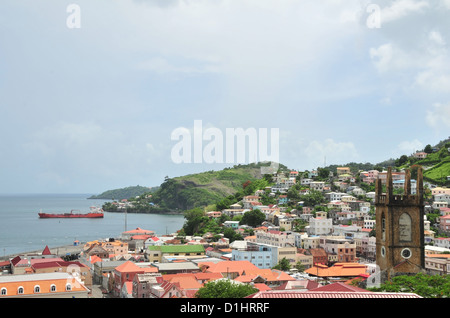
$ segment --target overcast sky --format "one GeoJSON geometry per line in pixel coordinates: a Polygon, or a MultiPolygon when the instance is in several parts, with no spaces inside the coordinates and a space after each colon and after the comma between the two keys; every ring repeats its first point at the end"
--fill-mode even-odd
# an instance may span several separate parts
{"type": "Polygon", "coordinates": [[[327,164],[343,164],[354,161],[376,163],[421,149],[428,144],[434,144],[450,136],[450,1],[400,0],[396,1],[318,0],[88,0],[84,1],[2,0],[0,4],[0,179],[0,193],[99,193],[105,190],[133,185],[154,186],[161,184],[166,176],[173,177],[195,172],[220,169],[231,164],[189,163],[175,164],[170,152],[178,142],[171,139],[171,133],[182,127],[192,131],[196,120],[201,121],[203,128],[212,127],[224,133],[229,128],[279,129],[279,161],[292,169],[309,170],[327,164]]]}

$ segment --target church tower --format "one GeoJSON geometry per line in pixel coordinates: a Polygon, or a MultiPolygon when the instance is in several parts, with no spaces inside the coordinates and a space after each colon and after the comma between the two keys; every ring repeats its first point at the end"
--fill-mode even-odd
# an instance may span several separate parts
{"type": "Polygon", "coordinates": [[[393,195],[393,185],[392,170],[389,166],[386,179],[386,191],[384,194],[381,179],[377,179],[376,184],[375,206],[376,208],[376,262],[379,267],[382,282],[390,280],[393,276],[415,274],[421,272],[425,269],[424,242],[424,215],[423,192],[423,173],[420,167],[417,173],[416,188],[416,194],[411,194],[411,177],[409,169],[405,172],[404,193],[400,195],[393,195]]]}

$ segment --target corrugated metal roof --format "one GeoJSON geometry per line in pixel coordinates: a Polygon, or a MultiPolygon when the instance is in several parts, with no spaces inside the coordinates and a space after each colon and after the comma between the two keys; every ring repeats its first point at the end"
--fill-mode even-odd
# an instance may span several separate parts
{"type": "Polygon", "coordinates": [[[396,298],[423,298],[417,294],[409,293],[388,293],[382,292],[378,293],[372,292],[325,292],[303,291],[262,291],[249,296],[246,298],[281,298],[285,299],[294,298],[350,298],[373,299],[381,298],[383,299],[396,298]]]}

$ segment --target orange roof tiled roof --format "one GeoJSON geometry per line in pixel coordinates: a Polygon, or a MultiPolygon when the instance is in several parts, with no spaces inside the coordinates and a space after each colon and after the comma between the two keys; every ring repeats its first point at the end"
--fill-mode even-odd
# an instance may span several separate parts
{"type": "MultiPolygon", "coordinates": [[[[202,287],[202,284],[198,282],[194,275],[188,276],[184,276],[174,275],[174,276],[170,278],[169,282],[174,284],[178,284],[178,285],[181,289],[188,290],[196,290],[202,287]]],[[[163,274],[163,279],[165,279],[164,276],[163,274]]]]}
{"type": "Polygon", "coordinates": [[[103,260],[100,257],[96,255],[92,255],[90,258],[90,263],[93,264],[97,262],[101,262],[103,260]]]}
{"type": "Polygon", "coordinates": [[[123,232],[124,233],[128,233],[145,234],[154,234],[154,231],[149,230],[145,230],[141,228],[137,227],[136,229],[123,232]]]}
{"type": "Polygon", "coordinates": [[[240,276],[235,279],[236,280],[243,282],[250,282],[254,280],[255,278],[259,276],[263,278],[267,281],[269,282],[284,281],[292,281],[296,280],[296,279],[282,271],[275,270],[269,269],[261,269],[257,268],[256,270],[247,270],[240,276]]]}
{"type": "Polygon", "coordinates": [[[199,266],[207,266],[206,272],[215,273],[237,273],[241,276],[244,271],[254,271],[260,269],[249,261],[223,261],[217,263],[209,262],[199,263],[199,266]]]}
{"type": "Polygon", "coordinates": [[[258,289],[260,291],[264,291],[271,290],[271,288],[265,284],[261,283],[258,283],[254,284],[254,287],[258,289]]]}
{"type": "Polygon", "coordinates": [[[304,272],[315,276],[322,277],[341,277],[358,276],[366,273],[366,265],[357,263],[336,263],[333,267],[329,267],[325,265],[317,264],[310,268],[304,272]]]}
{"type": "Polygon", "coordinates": [[[119,272],[141,272],[144,270],[131,261],[127,261],[122,264],[116,267],[115,270],[119,272]]]}
{"type": "Polygon", "coordinates": [[[195,273],[195,276],[197,280],[205,281],[205,280],[209,281],[219,279],[224,277],[219,273],[195,273]]]}

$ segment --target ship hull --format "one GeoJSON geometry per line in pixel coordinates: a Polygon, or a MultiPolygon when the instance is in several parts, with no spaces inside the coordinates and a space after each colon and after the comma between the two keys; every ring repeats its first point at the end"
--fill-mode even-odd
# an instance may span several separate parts
{"type": "Polygon", "coordinates": [[[77,214],[69,213],[59,214],[39,213],[38,214],[40,218],[103,218],[103,213],[95,213],[77,214]]]}

